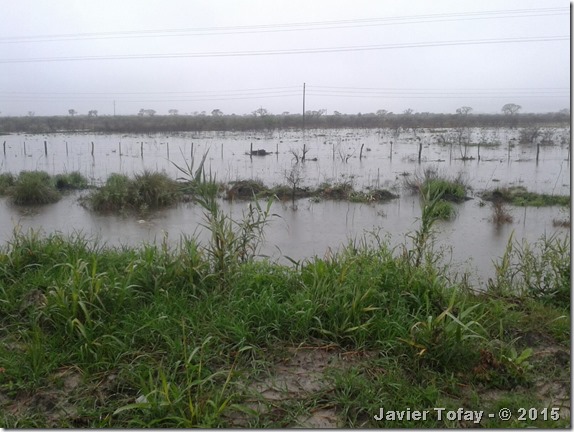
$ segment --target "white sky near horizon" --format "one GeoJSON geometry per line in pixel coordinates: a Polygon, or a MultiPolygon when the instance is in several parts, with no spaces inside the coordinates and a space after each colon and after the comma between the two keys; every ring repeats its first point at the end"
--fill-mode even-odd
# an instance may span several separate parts
{"type": "Polygon", "coordinates": [[[90,2],[75,0],[0,0],[0,115],[67,115],[69,108],[83,114],[93,109],[104,115],[117,114],[136,114],[142,108],[156,110],[158,114],[168,114],[168,109],[177,109],[182,114],[220,109],[224,114],[248,114],[262,106],[274,114],[302,112],[302,85],[306,82],[306,110],[326,109],[328,113],[368,113],[383,109],[399,114],[409,108],[417,112],[453,113],[460,106],[471,106],[474,113],[498,113],[505,103],[521,104],[523,112],[551,112],[570,107],[570,2],[559,0],[406,0],[101,0],[90,2]]]}

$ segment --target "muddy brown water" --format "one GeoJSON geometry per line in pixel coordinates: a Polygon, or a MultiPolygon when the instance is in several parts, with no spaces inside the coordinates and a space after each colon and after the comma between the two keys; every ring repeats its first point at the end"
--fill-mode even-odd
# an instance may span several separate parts
{"type": "MultiPolygon", "coordinates": [[[[403,243],[407,234],[417,229],[421,212],[418,198],[404,188],[404,181],[430,167],[447,176],[461,175],[470,186],[472,199],[456,206],[457,218],[436,224],[437,245],[445,250],[445,260],[452,263],[453,271],[470,272],[475,283],[484,284],[494,273],[492,261],[502,256],[511,233],[518,240],[536,241],[542,236],[556,233],[569,234],[569,229],[553,226],[553,219],[570,219],[569,211],[559,207],[532,208],[508,207],[515,221],[499,226],[492,223],[490,205],[481,206],[479,192],[499,186],[521,185],[534,192],[553,194],[570,194],[569,128],[549,130],[553,143],[540,146],[538,162],[536,144],[518,144],[519,131],[507,129],[468,129],[472,146],[440,144],[444,138],[455,139],[456,131],[447,129],[418,131],[370,130],[343,130],[281,131],[266,133],[215,132],[142,135],[97,135],[93,134],[11,135],[0,137],[5,142],[6,154],[0,154],[0,172],[18,173],[23,170],[44,170],[51,174],[79,171],[99,186],[112,173],[134,174],[145,169],[163,171],[176,178],[182,175],[173,164],[182,165],[195,153],[196,163],[207,151],[206,169],[220,181],[227,182],[244,179],[259,179],[269,186],[286,183],[286,177],[294,163],[293,153],[302,154],[303,145],[307,149],[306,162],[300,164],[301,186],[316,186],[323,182],[351,182],[355,189],[386,188],[398,193],[401,197],[386,203],[364,204],[325,200],[317,202],[304,198],[293,203],[274,202],[272,210],[277,215],[267,228],[262,253],[285,263],[285,256],[299,260],[317,255],[322,257],[368,232],[376,231],[392,245],[403,243]],[[250,148],[273,153],[265,156],[249,156],[250,148]],[[422,144],[421,161],[417,158],[422,144]]],[[[15,227],[40,229],[44,232],[83,233],[111,245],[161,241],[166,237],[171,244],[177,244],[182,234],[198,236],[201,242],[209,238],[200,224],[204,222],[203,211],[192,204],[183,204],[148,215],[144,218],[97,214],[80,206],[77,199],[83,192],[69,194],[57,203],[38,207],[15,206],[6,198],[0,198],[0,243],[10,240],[15,227]]],[[[223,208],[240,218],[248,203],[223,201],[223,208]]]]}

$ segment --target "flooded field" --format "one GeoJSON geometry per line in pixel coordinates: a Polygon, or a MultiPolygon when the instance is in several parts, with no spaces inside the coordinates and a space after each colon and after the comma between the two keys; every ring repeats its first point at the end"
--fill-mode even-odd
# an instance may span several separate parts
{"type": "MultiPolygon", "coordinates": [[[[437,245],[444,248],[456,271],[469,272],[483,284],[493,273],[492,260],[501,256],[511,233],[515,239],[534,241],[544,235],[569,232],[569,228],[556,227],[554,220],[570,220],[569,209],[558,207],[509,207],[514,222],[498,226],[491,222],[492,209],[479,198],[478,193],[499,186],[522,186],[533,192],[555,195],[570,195],[570,129],[559,128],[543,131],[544,140],[537,143],[520,143],[520,129],[416,130],[340,130],[278,131],[267,133],[208,132],[165,135],[97,135],[93,134],[11,135],[0,137],[4,143],[0,160],[0,172],[18,173],[23,170],[43,170],[51,174],[79,171],[95,185],[102,185],[111,173],[135,174],[144,170],[163,171],[174,178],[181,176],[174,164],[183,165],[194,153],[197,159],[207,152],[206,170],[224,183],[245,179],[258,179],[268,186],[284,184],[296,160],[306,152],[305,162],[299,162],[301,185],[313,187],[323,182],[352,184],[355,189],[384,188],[398,194],[400,198],[384,203],[361,204],[342,201],[301,199],[296,202],[274,202],[272,209],[277,215],[266,230],[266,240],[262,253],[284,262],[286,256],[297,260],[316,255],[323,256],[351,239],[361,239],[366,232],[376,232],[394,244],[404,243],[406,234],[415,230],[421,213],[419,199],[405,187],[405,180],[422,174],[425,169],[432,168],[444,175],[455,176],[460,174],[472,191],[470,200],[456,205],[457,215],[453,220],[437,223],[437,245]],[[251,150],[265,150],[266,156],[250,155],[251,150]]],[[[113,245],[167,240],[176,245],[182,234],[195,235],[204,240],[202,209],[188,203],[153,213],[141,219],[133,216],[97,214],[82,207],[76,199],[87,191],[69,194],[57,203],[36,207],[15,206],[6,198],[0,198],[0,241],[4,242],[10,238],[15,227],[41,229],[45,232],[81,232],[113,245]]],[[[239,218],[248,203],[223,201],[224,207],[239,218]]]]}

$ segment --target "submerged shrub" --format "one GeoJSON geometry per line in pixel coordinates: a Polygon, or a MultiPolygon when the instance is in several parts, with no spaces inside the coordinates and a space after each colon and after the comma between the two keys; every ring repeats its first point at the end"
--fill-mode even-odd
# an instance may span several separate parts
{"type": "Polygon", "coordinates": [[[528,191],[524,186],[513,186],[511,187],[507,187],[497,188],[491,191],[487,191],[482,194],[482,199],[489,201],[500,201],[512,204],[518,206],[532,206],[536,207],[557,205],[564,206],[570,205],[570,197],[563,195],[555,195],[541,194],[528,191]]]}
{"type": "Polygon", "coordinates": [[[468,187],[460,174],[453,178],[439,175],[438,171],[434,168],[426,168],[422,176],[417,174],[411,180],[410,178],[405,181],[405,186],[415,192],[434,197],[435,196],[441,195],[443,200],[459,203],[465,200],[468,187]]]}
{"type": "Polygon", "coordinates": [[[510,223],[513,222],[513,217],[508,211],[503,201],[499,200],[492,201],[492,207],[493,213],[491,217],[492,222],[496,224],[510,223]]]}
{"type": "Polygon", "coordinates": [[[15,204],[42,204],[57,202],[61,197],[58,191],[54,185],[53,180],[48,173],[41,171],[22,171],[19,175],[12,188],[10,188],[10,194],[15,204]]]}
{"type": "Polygon", "coordinates": [[[58,190],[82,189],[86,189],[88,186],[88,179],[79,172],[75,171],[67,174],[59,174],[54,177],[55,185],[58,190]]]}
{"type": "Polygon", "coordinates": [[[15,181],[14,175],[10,173],[2,173],[4,174],[0,174],[0,195],[4,195],[8,194],[10,188],[14,185],[15,181]]]}
{"type": "Polygon", "coordinates": [[[431,196],[436,196],[441,193],[443,201],[444,200],[456,202],[461,202],[465,200],[466,192],[465,186],[457,180],[450,180],[441,178],[427,180],[422,186],[422,193],[430,193],[431,196]]]}
{"type": "Polygon", "coordinates": [[[140,210],[153,209],[167,206],[176,203],[180,197],[180,189],[178,183],[170,178],[164,173],[145,171],[133,179],[121,174],[113,174],[109,176],[104,186],[93,192],[88,199],[93,209],[99,211],[109,211],[130,209],[135,210],[140,210]]]}
{"type": "Polygon", "coordinates": [[[167,206],[173,204],[178,201],[180,194],[178,184],[175,180],[170,179],[165,173],[146,171],[141,174],[136,175],[133,183],[134,201],[132,205],[139,207],[157,208],[167,206]]]}
{"type": "Polygon", "coordinates": [[[106,181],[105,185],[92,193],[89,198],[93,209],[99,211],[104,211],[119,210],[123,209],[129,205],[130,186],[131,182],[127,176],[115,173],[110,175],[106,181]]]}

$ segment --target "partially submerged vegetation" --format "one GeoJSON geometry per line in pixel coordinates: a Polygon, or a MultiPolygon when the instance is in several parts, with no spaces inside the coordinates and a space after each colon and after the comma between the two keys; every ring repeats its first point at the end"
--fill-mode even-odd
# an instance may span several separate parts
{"type": "Polygon", "coordinates": [[[179,247],[171,250],[165,243],[134,248],[107,248],[79,236],[16,234],[0,252],[0,419],[5,427],[290,427],[462,427],[474,425],[471,420],[438,418],[433,408],[478,410],[495,414],[504,406],[516,414],[507,422],[484,415],[480,427],[567,427],[570,423],[570,365],[570,261],[568,237],[543,239],[539,245],[516,245],[511,241],[487,293],[450,279],[446,268],[438,266],[433,243],[433,207],[441,197],[424,197],[420,229],[411,236],[412,243],[393,248],[377,237],[352,243],[335,256],[305,260],[288,267],[255,258],[269,217],[269,205],[252,204],[242,220],[234,221],[218,207],[212,189],[200,182],[195,185],[197,204],[204,208],[211,240],[203,245],[184,237],[179,247]],[[423,420],[375,419],[381,410],[427,409],[432,413],[423,420]],[[519,408],[537,407],[539,415],[518,420],[519,408]]]}
{"type": "Polygon", "coordinates": [[[355,190],[351,182],[323,183],[316,188],[306,187],[292,187],[288,185],[279,185],[272,187],[268,187],[258,180],[239,180],[241,181],[231,182],[225,193],[226,199],[237,199],[250,200],[254,198],[264,198],[275,197],[282,201],[292,199],[311,198],[315,200],[325,199],[336,200],[343,200],[353,202],[365,203],[374,202],[385,202],[397,198],[397,195],[387,190],[381,189],[369,189],[365,191],[359,191],[355,190]]]}
{"type": "MultiPolygon", "coordinates": [[[[42,171],[23,171],[16,177],[9,173],[0,174],[0,195],[10,196],[15,204],[44,204],[58,201],[61,197],[61,192],[91,188],[91,192],[80,198],[81,203],[88,208],[101,212],[133,212],[140,213],[174,205],[179,202],[193,200],[198,193],[197,186],[202,179],[193,176],[176,180],[161,172],[144,171],[131,178],[123,174],[112,173],[101,187],[90,186],[87,179],[78,172],[51,176],[42,171]]],[[[215,179],[202,182],[202,189],[209,188],[211,193],[229,200],[249,200],[275,197],[281,200],[305,198],[343,200],[362,203],[383,202],[397,198],[396,194],[384,189],[368,189],[364,191],[356,191],[350,182],[323,183],[316,188],[304,187],[293,187],[289,185],[265,186],[260,180],[243,180],[233,181],[227,184],[218,183],[215,179]]]]}
{"type": "Polygon", "coordinates": [[[532,206],[536,207],[549,206],[570,206],[570,196],[564,195],[557,195],[541,194],[528,191],[524,186],[511,186],[509,187],[498,187],[493,190],[482,193],[482,199],[493,202],[497,202],[498,201],[518,206],[532,206]]]}
{"type": "Polygon", "coordinates": [[[61,197],[61,192],[73,189],[84,189],[88,187],[88,181],[83,175],[77,172],[52,176],[43,171],[23,171],[16,177],[10,173],[4,173],[0,175],[0,195],[8,195],[15,204],[31,205],[38,204],[45,204],[57,202],[61,197]]]}
{"type": "Polygon", "coordinates": [[[415,193],[420,194],[421,198],[429,202],[433,201],[432,212],[432,216],[444,220],[448,220],[452,218],[456,215],[456,210],[452,203],[460,203],[468,199],[467,194],[468,186],[464,181],[461,175],[451,178],[445,176],[441,176],[435,168],[426,168],[422,175],[416,175],[412,178],[408,177],[405,181],[405,186],[415,193]]]}
{"type": "Polygon", "coordinates": [[[125,211],[129,210],[141,212],[151,209],[156,209],[172,205],[181,200],[183,193],[182,187],[174,180],[170,178],[164,173],[145,171],[133,178],[120,174],[114,174],[110,175],[103,186],[93,191],[84,201],[92,208],[97,211],[125,211]]]}

